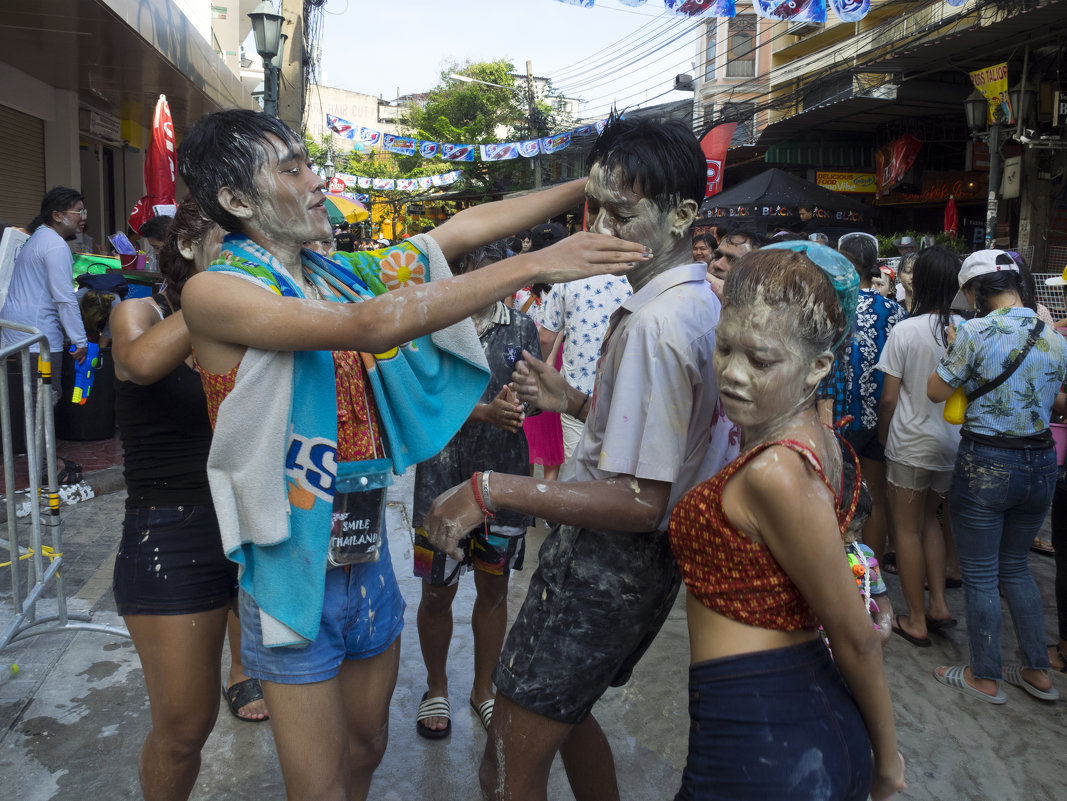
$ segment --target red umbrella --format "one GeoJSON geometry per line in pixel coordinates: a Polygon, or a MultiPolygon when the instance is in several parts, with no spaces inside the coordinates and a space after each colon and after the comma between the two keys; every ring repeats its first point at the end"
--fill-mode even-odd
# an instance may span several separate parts
{"type": "Polygon", "coordinates": [[[165,96],[160,94],[155,110],[150,143],[146,153],[144,172],[146,195],[140,199],[131,212],[128,223],[133,230],[139,232],[141,225],[156,215],[152,208],[157,205],[175,205],[176,177],[176,151],[172,117],[165,96]]]}

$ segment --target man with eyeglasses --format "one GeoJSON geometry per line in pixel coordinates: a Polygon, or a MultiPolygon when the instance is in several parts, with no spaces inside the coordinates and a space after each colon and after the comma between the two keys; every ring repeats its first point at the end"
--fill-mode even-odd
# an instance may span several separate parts
{"type": "MultiPolygon", "coordinates": [[[[48,192],[42,201],[40,215],[26,227],[32,235],[16,257],[6,302],[0,312],[0,319],[36,328],[46,335],[51,356],[53,405],[59,400],[62,384],[62,355],[65,335],[76,347],[74,357],[79,363],[85,359],[87,339],[73,286],[72,255],[67,243],[84,230],[87,213],[82,195],[76,190],[64,187],[55,187],[48,192]]],[[[8,346],[27,338],[27,334],[5,327],[0,330],[0,346],[8,346]]],[[[30,351],[37,353],[39,344],[33,344],[30,351]]],[[[36,357],[31,367],[36,372],[36,357]]]]}

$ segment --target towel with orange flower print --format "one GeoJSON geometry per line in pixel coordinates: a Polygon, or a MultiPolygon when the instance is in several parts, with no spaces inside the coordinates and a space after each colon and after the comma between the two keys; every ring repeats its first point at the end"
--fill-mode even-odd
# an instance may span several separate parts
{"type": "MultiPolygon", "coordinates": [[[[481,344],[469,318],[454,325],[364,360],[393,468],[400,475],[407,467],[436,455],[460,428],[488,385],[489,371],[481,344]]],[[[305,275],[322,290],[323,296],[339,302],[357,302],[404,287],[453,277],[441,249],[430,235],[417,235],[386,249],[350,253],[338,252],[329,260],[306,248],[301,254],[305,275]]],[[[211,269],[238,269],[251,273],[285,295],[299,291],[290,280],[267,267],[273,257],[233,233],[225,239],[222,257],[211,269]]]]}

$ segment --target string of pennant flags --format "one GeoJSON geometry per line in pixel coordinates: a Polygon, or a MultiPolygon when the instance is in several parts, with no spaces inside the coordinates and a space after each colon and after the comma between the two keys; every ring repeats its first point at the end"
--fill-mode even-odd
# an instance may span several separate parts
{"type": "MultiPolygon", "coordinates": [[[[828,8],[832,8],[836,15],[844,22],[855,22],[864,18],[870,10],[870,0],[753,0],[753,8],[759,16],[783,21],[825,23],[827,19],[828,8]]],[[[734,0],[662,0],[667,10],[684,16],[699,17],[703,16],[733,18],[736,13],[734,0]]],[[[566,4],[590,8],[595,5],[596,0],[558,0],[566,4]]],[[[649,0],[618,0],[621,4],[631,7],[644,6],[649,0]]],[[[967,0],[945,0],[950,6],[961,6],[967,0]]]]}
{"type": "Polygon", "coordinates": [[[531,158],[540,154],[552,154],[565,149],[571,145],[572,137],[600,134],[608,123],[606,119],[551,136],[521,141],[475,145],[437,142],[393,135],[363,126],[356,125],[337,116],[326,114],[327,128],[332,132],[354,141],[400,155],[412,156],[417,154],[427,159],[437,158],[454,162],[473,162],[477,154],[483,162],[505,161],[520,157],[531,158]]]}
{"type": "MultiPolygon", "coordinates": [[[[344,173],[337,173],[334,177],[344,182],[347,191],[354,192],[370,190],[379,191],[401,191],[410,192],[423,191],[452,185],[462,177],[464,170],[458,169],[449,172],[428,176],[409,178],[398,178],[370,177],[344,173]]],[[[366,195],[358,193],[354,195],[357,200],[364,202],[368,199],[366,195]]],[[[317,173],[322,168],[316,168],[317,173]]]]}

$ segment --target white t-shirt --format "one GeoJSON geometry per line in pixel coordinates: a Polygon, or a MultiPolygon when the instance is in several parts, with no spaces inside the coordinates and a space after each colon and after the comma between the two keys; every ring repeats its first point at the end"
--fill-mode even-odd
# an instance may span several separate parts
{"type": "Polygon", "coordinates": [[[899,464],[935,471],[952,471],[960,437],[960,428],[945,421],[943,415],[944,404],[930,402],[926,390],[929,377],[946,351],[946,346],[934,337],[934,328],[940,324],[937,315],[928,314],[902,320],[891,330],[876,368],[901,380],[898,400],[890,425],[886,446],[886,458],[899,464]]]}

